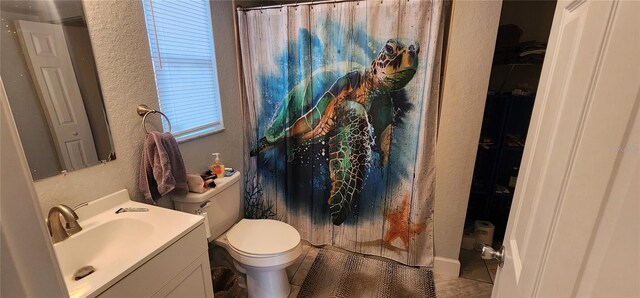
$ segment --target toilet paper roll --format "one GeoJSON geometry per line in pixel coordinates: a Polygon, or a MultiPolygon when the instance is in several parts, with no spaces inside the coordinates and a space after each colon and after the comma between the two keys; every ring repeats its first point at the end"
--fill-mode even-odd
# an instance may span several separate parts
{"type": "Polygon", "coordinates": [[[462,239],[461,248],[467,250],[473,250],[475,247],[475,243],[476,239],[475,238],[475,234],[471,232],[465,232],[462,239]]]}
{"type": "Polygon", "coordinates": [[[207,212],[203,212],[203,213],[199,214],[204,217],[205,223],[204,221],[205,227],[207,238],[210,238],[211,236],[210,227],[209,225],[208,214],[207,212]]]}
{"type": "Polygon", "coordinates": [[[481,250],[484,244],[492,246],[493,242],[493,238],[495,227],[491,222],[487,221],[476,221],[474,225],[475,228],[474,233],[476,241],[475,242],[475,246],[476,250],[481,250]]]}

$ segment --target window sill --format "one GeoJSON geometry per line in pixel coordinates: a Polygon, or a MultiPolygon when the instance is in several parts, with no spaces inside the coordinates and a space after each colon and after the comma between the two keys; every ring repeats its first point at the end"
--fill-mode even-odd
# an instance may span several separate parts
{"type": "Polygon", "coordinates": [[[215,130],[203,133],[194,135],[190,135],[176,138],[177,143],[179,144],[187,142],[193,140],[201,138],[219,133],[225,131],[225,127],[221,127],[215,130]]]}

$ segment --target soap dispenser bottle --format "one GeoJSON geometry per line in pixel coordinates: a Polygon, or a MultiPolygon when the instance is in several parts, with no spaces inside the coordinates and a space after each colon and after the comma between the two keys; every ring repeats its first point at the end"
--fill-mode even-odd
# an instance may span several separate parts
{"type": "Polygon", "coordinates": [[[224,175],[225,168],[221,161],[219,157],[220,154],[218,153],[212,153],[213,157],[214,155],[215,157],[214,163],[211,165],[210,169],[213,174],[217,175],[217,177],[223,177],[224,175]]]}

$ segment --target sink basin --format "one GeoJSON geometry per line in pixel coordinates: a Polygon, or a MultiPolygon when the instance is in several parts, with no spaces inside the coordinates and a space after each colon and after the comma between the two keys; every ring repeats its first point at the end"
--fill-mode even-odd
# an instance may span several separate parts
{"type": "Polygon", "coordinates": [[[96,268],[96,271],[106,268],[114,262],[123,262],[122,258],[130,255],[123,255],[123,252],[130,252],[138,247],[130,245],[139,241],[145,241],[149,236],[155,227],[149,223],[141,220],[130,218],[120,218],[108,221],[93,228],[80,233],[76,236],[58,243],[54,247],[63,276],[67,280],[73,280],[73,274],[82,267],[90,265],[96,268]]]}
{"type": "Polygon", "coordinates": [[[99,294],[173,243],[203,222],[202,217],[172,210],[131,201],[126,190],[124,190],[92,202],[77,211],[83,230],[63,241],[54,244],[54,250],[69,293],[71,297],[92,297],[99,294]],[[73,273],[86,266],[91,266],[96,270],[76,281],[73,273]],[[116,214],[116,210],[127,207],[142,208],[147,208],[149,212],[127,212],[116,214]]]}

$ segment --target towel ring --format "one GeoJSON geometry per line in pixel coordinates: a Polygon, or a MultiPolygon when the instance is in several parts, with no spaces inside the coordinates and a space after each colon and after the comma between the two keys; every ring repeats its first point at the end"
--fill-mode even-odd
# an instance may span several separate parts
{"type": "Polygon", "coordinates": [[[162,112],[157,110],[151,109],[146,105],[144,104],[140,104],[137,108],[136,110],[139,116],[142,116],[142,125],[145,132],[149,133],[149,132],[146,127],[146,118],[149,114],[153,114],[157,113],[164,117],[168,124],[168,129],[170,134],[171,130],[171,123],[168,117],[162,112]]]}

